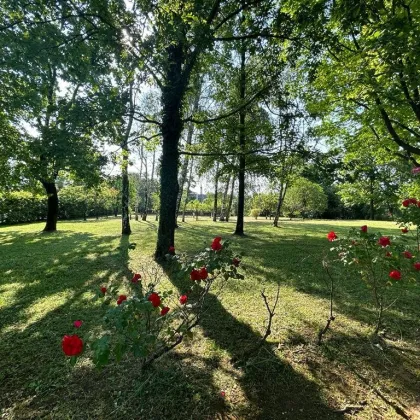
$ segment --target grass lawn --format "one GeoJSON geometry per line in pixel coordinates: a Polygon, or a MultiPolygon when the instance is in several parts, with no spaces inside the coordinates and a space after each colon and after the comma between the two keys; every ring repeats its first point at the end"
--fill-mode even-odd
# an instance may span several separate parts
{"type": "MultiPolygon", "coordinates": [[[[122,290],[131,273],[149,261],[154,249],[156,234],[156,222],[132,222],[133,233],[129,239],[120,237],[120,220],[109,219],[100,221],[59,222],[59,233],[41,234],[42,224],[30,224],[0,228],[0,418],[111,419],[322,419],[351,417],[338,411],[352,405],[362,409],[351,418],[376,419],[399,419],[403,413],[413,419],[420,419],[420,284],[410,288],[395,287],[396,304],[385,314],[386,340],[378,344],[370,339],[375,318],[370,289],[358,278],[348,278],[343,271],[334,270],[338,280],[335,308],[337,316],[321,347],[315,344],[317,333],[328,317],[328,290],[321,260],[331,245],[326,239],[326,233],[334,229],[340,236],[350,227],[365,224],[386,234],[399,234],[396,225],[390,222],[337,221],[282,221],[282,228],[273,229],[268,221],[246,221],[247,237],[232,237],[236,249],[244,253],[242,269],[246,280],[232,280],[220,298],[210,295],[208,311],[192,342],[180,345],[176,351],[162,358],[144,374],[140,373],[135,359],[128,358],[121,363],[97,371],[87,358],[79,361],[75,368],[70,368],[61,350],[61,339],[64,334],[73,333],[72,320],[83,319],[85,331],[96,327],[102,312],[99,304],[92,300],[94,289],[111,281],[120,282],[122,290]],[[255,343],[264,331],[266,315],[260,292],[263,287],[267,295],[274,296],[277,283],[281,283],[281,298],[268,344],[242,367],[230,362],[255,343]],[[138,244],[134,250],[127,249],[130,242],[138,244]]],[[[231,237],[234,223],[213,223],[205,219],[198,221],[187,220],[177,231],[177,250],[193,252],[208,244],[214,236],[231,237]]]]}

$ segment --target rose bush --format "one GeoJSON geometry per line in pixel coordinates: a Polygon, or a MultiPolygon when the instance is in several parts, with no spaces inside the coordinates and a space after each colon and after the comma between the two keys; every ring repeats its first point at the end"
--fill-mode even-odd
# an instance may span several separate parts
{"type": "MultiPolygon", "coordinates": [[[[347,236],[339,237],[333,232],[328,232],[327,239],[334,242],[334,246],[330,250],[333,256],[331,260],[339,262],[345,266],[347,275],[359,274],[372,291],[373,300],[377,310],[377,320],[375,328],[376,335],[382,327],[383,313],[385,309],[392,305],[390,288],[403,287],[417,280],[420,264],[419,247],[402,234],[394,237],[384,236],[379,233],[370,233],[368,228],[365,224],[358,229],[352,228],[347,236]]],[[[412,225],[414,220],[413,214],[420,217],[420,209],[417,205],[417,200],[407,199],[402,202],[404,220],[400,223],[412,225]],[[404,214],[406,210],[409,214],[404,214]]]]}
{"type": "MultiPolygon", "coordinates": [[[[192,334],[191,330],[199,323],[204,309],[207,295],[215,288],[223,288],[225,282],[231,279],[240,279],[244,277],[237,271],[241,259],[230,250],[229,242],[217,236],[206,249],[191,258],[185,255],[176,255],[174,247],[170,247],[167,254],[168,266],[171,275],[183,280],[186,285],[179,294],[173,290],[159,287],[164,271],[156,266],[150,265],[141,273],[134,273],[131,279],[123,286],[130,291],[120,295],[117,285],[100,286],[96,298],[101,300],[106,310],[102,330],[99,336],[87,333],[83,339],[77,335],[66,335],[62,341],[62,348],[65,355],[69,356],[72,363],[76,363],[78,357],[87,349],[96,366],[103,366],[111,360],[120,361],[125,355],[130,354],[141,359],[142,367],[146,366],[165,353],[171,350],[192,334]]],[[[74,322],[74,327],[79,328],[78,332],[88,329],[88,321],[79,320],[74,322]]]]}

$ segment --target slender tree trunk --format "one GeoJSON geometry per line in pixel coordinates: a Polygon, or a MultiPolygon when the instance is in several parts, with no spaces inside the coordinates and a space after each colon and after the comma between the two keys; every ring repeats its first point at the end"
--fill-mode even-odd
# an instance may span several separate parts
{"type": "MultiPolygon", "coordinates": [[[[185,156],[182,165],[179,183],[179,191],[177,200],[176,219],[176,228],[177,226],[177,220],[182,200],[183,191],[185,183],[187,180],[188,172],[189,156],[185,156]]],[[[199,103],[201,91],[201,79],[197,79],[197,93],[194,99],[192,110],[192,114],[194,114],[198,111],[199,107],[199,103]]],[[[191,146],[194,132],[194,123],[189,123],[188,128],[186,142],[186,147],[191,146]]]]}
{"type": "Polygon", "coordinates": [[[58,214],[58,196],[56,186],[54,182],[41,181],[43,185],[47,195],[47,217],[46,224],[43,230],[46,231],[56,231],[58,214]]]}
{"type": "Polygon", "coordinates": [[[185,222],[185,216],[186,208],[188,201],[188,195],[190,187],[192,181],[193,165],[193,161],[191,158],[190,165],[190,172],[187,183],[187,192],[186,196],[184,200],[182,218],[182,222],[185,222]]]}
{"type": "Polygon", "coordinates": [[[227,208],[226,213],[226,222],[228,222],[230,217],[233,200],[235,186],[235,182],[236,180],[234,175],[232,178],[232,180],[231,191],[227,208]]]}
{"type": "Polygon", "coordinates": [[[215,222],[217,221],[217,217],[218,197],[218,188],[219,168],[219,162],[217,162],[216,165],[215,184],[214,197],[213,216],[212,220],[215,222]]]}
{"type": "MultiPolygon", "coordinates": [[[[238,204],[236,228],[234,234],[237,235],[244,235],[244,217],[245,195],[245,170],[246,166],[245,147],[246,143],[245,122],[246,112],[244,107],[239,113],[239,137],[240,153],[239,157],[238,192],[238,204]]],[[[246,79],[245,64],[245,41],[241,40],[241,49],[240,53],[241,57],[240,83],[239,87],[240,93],[240,98],[242,102],[245,100],[246,79]]]]}
{"type": "Polygon", "coordinates": [[[225,214],[227,206],[227,199],[230,181],[230,176],[229,176],[226,182],[225,189],[223,195],[222,203],[221,207],[221,211],[219,219],[219,221],[225,221],[226,219],[226,214],[225,214]]]}
{"type": "Polygon", "coordinates": [[[145,166],[145,198],[144,211],[142,216],[142,220],[145,221],[147,220],[147,213],[149,202],[149,196],[150,194],[149,187],[148,170],[147,165],[147,161],[146,159],[145,166]]]}
{"type": "Polygon", "coordinates": [[[273,224],[274,227],[278,227],[278,222],[285,195],[287,188],[287,184],[285,184],[281,183],[280,188],[279,196],[274,219],[273,224]]]}
{"type": "Polygon", "coordinates": [[[134,113],[133,90],[133,83],[132,81],[129,88],[130,102],[130,111],[129,118],[126,130],[124,134],[121,143],[122,155],[122,202],[121,200],[122,208],[122,235],[127,235],[131,234],[130,220],[129,209],[129,186],[128,169],[129,151],[128,142],[133,122],[134,113]]]}
{"type": "Polygon", "coordinates": [[[136,190],[135,209],[135,220],[138,221],[139,198],[140,196],[142,178],[143,164],[143,143],[141,146],[139,155],[140,159],[140,166],[138,182],[136,190]]]}
{"type": "Polygon", "coordinates": [[[184,62],[184,46],[180,41],[179,43],[170,45],[167,49],[169,64],[166,70],[165,80],[165,84],[162,88],[162,120],[161,124],[162,142],[160,193],[161,200],[157,244],[155,255],[156,260],[163,259],[170,246],[174,245],[175,241],[175,220],[177,200],[179,190],[178,177],[178,172],[179,154],[178,147],[183,127],[181,110],[189,75],[183,77],[182,70],[182,66],[184,62]]]}
{"type": "Polygon", "coordinates": [[[371,195],[370,202],[370,219],[373,220],[374,220],[375,215],[375,211],[373,195],[374,191],[374,175],[371,175],[370,180],[370,191],[371,195]]]}
{"type": "Polygon", "coordinates": [[[122,234],[127,235],[131,234],[131,231],[129,215],[129,189],[128,166],[128,155],[123,155],[122,172],[122,203],[121,201],[122,209],[122,234]]]}

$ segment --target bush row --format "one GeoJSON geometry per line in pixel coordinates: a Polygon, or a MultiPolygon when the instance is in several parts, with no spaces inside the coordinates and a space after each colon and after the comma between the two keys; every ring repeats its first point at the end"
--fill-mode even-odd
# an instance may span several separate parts
{"type": "MultiPolygon", "coordinates": [[[[118,212],[118,191],[107,186],[102,186],[96,189],[87,189],[81,186],[69,186],[62,188],[59,192],[59,208],[58,219],[71,219],[92,217],[107,216],[118,212]]],[[[46,195],[35,194],[25,191],[16,191],[3,194],[0,194],[0,224],[9,224],[38,221],[45,220],[47,212],[47,199],[46,195]]]]}

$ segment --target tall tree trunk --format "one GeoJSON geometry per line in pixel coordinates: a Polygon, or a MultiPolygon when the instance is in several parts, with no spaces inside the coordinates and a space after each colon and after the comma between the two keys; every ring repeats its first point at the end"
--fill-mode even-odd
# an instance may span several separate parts
{"type": "Polygon", "coordinates": [[[215,222],[217,221],[217,217],[218,197],[218,188],[219,168],[219,162],[217,162],[216,165],[215,184],[214,197],[213,216],[212,220],[215,222]]]}
{"type": "Polygon", "coordinates": [[[184,200],[182,218],[182,222],[185,222],[185,218],[186,208],[188,201],[188,194],[192,180],[193,166],[193,161],[191,158],[190,165],[190,172],[187,183],[187,192],[186,196],[184,200]]]}
{"type": "MultiPolygon", "coordinates": [[[[244,107],[239,111],[239,142],[240,148],[239,163],[238,186],[238,204],[236,228],[234,234],[237,235],[244,235],[244,217],[245,195],[245,170],[246,166],[245,147],[246,142],[245,123],[246,112],[244,107]]],[[[240,82],[239,86],[241,103],[245,101],[246,85],[245,58],[245,41],[241,40],[241,49],[240,53],[241,57],[240,82]]]]}
{"type": "MultiPolygon", "coordinates": [[[[186,180],[187,182],[188,170],[189,156],[185,155],[182,165],[179,183],[179,191],[177,201],[176,217],[175,222],[177,228],[177,220],[182,200],[183,191],[186,180]]],[[[197,77],[196,85],[197,93],[194,99],[192,110],[192,114],[194,114],[198,111],[199,107],[199,103],[201,92],[201,88],[202,80],[197,77]]],[[[192,144],[192,142],[194,131],[194,125],[191,121],[188,126],[187,136],[186,141],[186,148],[192,144]]]]}
{"type": "Polygon", "coordinates": [[[128,171],[129,151],[128,142],[133,122],[134,112],[133,90],[133,86],[134,82],[131,82],[129,87],[130,105],[130,110],[128,122],[127,127],[124,134],[121,143],[122,155],[122,202],[121,200],[122,208],[122,235],[127,235],[131,234],[130,220],[129,211],[129,184],[128,171]]]}
{"type": "Polygon", "coordinates": [[[374,220],[375,215],[374,198],[373,200],[374,188],[374,182],[375,176],[376,175],[372,174],[370,176],[370,196],[371,194],[370,203],[370,219],[373,220],[374,220]]]}
{"type": "Polygon", "coordinates": [[[142,220],[145,221],[147,220],[147,214],[149,202],[149,194],[150,196],[149,185],[148,173],[147,162],[147,158],[145,161],[145,198],[144,209],[142,217],[142,220]]]}
{"type": "Polygon", "coordinates": [[[47,195],[47,217],[46,224],[43,230],[46,231],[56,231],[57,222],[58,214],[58,196],[56,186],[54,182],[41,181],[43,185],[47,195]]]}
{"type": "Polygon", "coordinates": [[[277,205],[275,215],[273,222],[273,226],[276,227],[278,227],[278,222],[281,211],[282,206],[284,201],[285,194],[287,189],[287,183],[283,184],[283,182],[281,182],[280,188],[277,205]]]}
{"type": "Polygon", "coordinates": [[[226,182],[225,189],[223,195],[221,209],[220,218],[219,216],[219,221],[225,221],[226,219],[226,214],[225,214],[227,206],[227,199],[230,181],[230,176],[229,176],[226,182]]]}
{"type": "Polygon", "coordinates": [[[129,189],[128,166],[128,149],[126,155],[125,153],[123,157],[122,170],[122,203],[121,201],[122,209],[122,234],[127,235],[131,234],[131,231],[129,215],[129,189]]]}
{"type": "Polygon", "coordinates": [[[232,180],[231,191],[227,208],[226,213],[226,222],[228,222],[230,217],[233,200],[235,184],[236,179],[234,175],[232,178],[232,180]]]}
{"type": "Polygon", "coordinates": [[[143,144],[142,144],[139,152],[140,162],[140,166],[138,182],[136,190],[135,207],[135,220],[138,221],[138,220],[139,200],[140,196],[142,178],[143,164],[143,144]]]}
{"type": "Polygon", "coordinates": [[[162,88],[162,94],[161,98],[162,106],[162,120],[161,124],[162,142],[161,172],[160,193],[161,200],[157,244],[155,255],[156,260],[163,259],[170,246],[174,245],[175,233],[175,220],[177,200],[179,190],[178,177],[178,171],[179,155],[178,146],[183,127],[181,110],[189,75],[183,77],[182,70],[182,66],[184,62],[184,49],[183,45],[180,41],[179,43],[170,45],[167,49],[169,64],[166,70],[165,79],[165,84],[162,88]]]}

